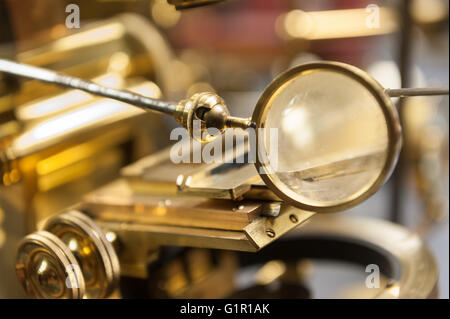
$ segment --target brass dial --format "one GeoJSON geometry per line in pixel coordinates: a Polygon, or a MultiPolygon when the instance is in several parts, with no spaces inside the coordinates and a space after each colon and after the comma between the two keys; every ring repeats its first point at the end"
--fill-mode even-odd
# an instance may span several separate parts
{"type": "Polygon", "coordinates": [[[19,246],[16,263],[16,271],[20,281],[29,296],[37,298],[105,298],[111,295],[118,285],[120,273],[119,259],[112,245],[106,238],[102,230],[87,216],[77,211],[69,211],[50,218],[44,223],[42,230],[27,236],[19,246]]]}
{"type": "Polygon", "coordinates": [[[36,298],[46,298],[77,299],[83,297],[85,290],[85,283],[80,266],[76,258],[64,243],[55,235],[45,231],[39,231],[25,237],[20,244],[16,260],[16,272],[20,282],[29,296],[36,298]]]}

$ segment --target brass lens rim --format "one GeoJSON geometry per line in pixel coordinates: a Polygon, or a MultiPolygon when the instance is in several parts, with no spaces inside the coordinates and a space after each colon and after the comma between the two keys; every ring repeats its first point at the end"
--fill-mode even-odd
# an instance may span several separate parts
{"type": "MultiPolygon", "coordinates": [[[[262,179],[269,188],[279,197],[288,204],[298,208],[319,213],[323,213],[336,212],[348,209],[362,202],[374,194],[383,184],[388,178],[392,172],[397,161],[402,142],[401,127],[397,111],[390,98],[385,92],[385,89],[372,77],[364,71],[356,67],[344,63],[327,61],[322,61],[300,65],[289,70],[283,73],[273,80],[264,91],[257,103],[252,116],[252,122],[256,123],[256,128],[264,128],[267,114],[270,108],[267,107],[275,93],[285,84],[299,75],[316,71],[324,70],[337,72],[348,76],[364,86],[373,96],[377,101],[380,106],[386,121],[388,136],[387,154],[385,163],[378,177],[365,191],[357,193],[353,196],[344,201],[338,201],[324,205],[319,204],[315,205],[307,204],[287,194],[287,188],[275,175],[269,165],[260,161],[260,157],[256,156],[255,166],[262,179]]],[[[259,134],[256,134],[256,144],[258,148],[264,145],[259,139],[259,134]]]]}

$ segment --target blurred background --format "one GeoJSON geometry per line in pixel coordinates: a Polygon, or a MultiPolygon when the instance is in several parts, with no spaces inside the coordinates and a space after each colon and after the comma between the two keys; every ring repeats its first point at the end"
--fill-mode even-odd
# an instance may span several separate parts
{"type": "MultiPolygon", "coordinates": [[[[132,89],[153,96],[176,100],[203,91],[215,91],[227,101],[231,114],[238,116],[250,116],[259,96],[272,79],[285,70],[302,63],[318,60],[342,61],[366,70],[387,88],[449,86],[449,2],[444,0],[394,0],[376,1],[354,0],[293,0],[277,1],[225,0],[213,5],[177,11],[173,5],[184,1],[148,0],[0,0],[0,56],[97,80],[107,85],[132,89]],[[65,24],[69,2],[80,7],[81,29],[68,29],[65,24]]],[[[0,148],[2,181],[0,188],[0,297],[20,296],[20,292],[2,289],[2,282],[16,279],[8,276],[15,244],[45,216],[77,202],[83,194],[115,178],[120,167],[169,144],[168,132],[175,124],[173,120],[117,106],[112,113],[89,118],[90,111],[99,107],[97,99],[28,81],[5,77],[0,74],[0,148]],[[65,116],[72,116],[72,125],[61,124],[65,116]]],[[[404,131],[404,146],[397,168],[388,183],[373,197],[345,214],[365,215],[390,220],[421,232],[436,258],[440,269],[439,289],[441,298],[449,298],[448,146],[449,101],[447,97],[396,99],[404,131]]],[[[337,268],[332,275],[317,279],[316,285],[333,285],[333,281],[343,276],[337,268]]]]}

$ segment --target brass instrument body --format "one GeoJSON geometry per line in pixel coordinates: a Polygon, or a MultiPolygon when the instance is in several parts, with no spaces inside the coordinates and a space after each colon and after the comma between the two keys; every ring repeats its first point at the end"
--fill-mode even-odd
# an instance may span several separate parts
{"type": "MultiPolygon", "coordinates": [[[[22,236],[36,229],[39,222],[55,212],[75,204],[87,193],[116,178],[120,168],[133,160],[165,146],[167,142],[151,137],[168,131],[167,124],[163,123],[158,116],[147,114],[122,103],[94,97],[75,90],[66,91],[55,87],[44,85],[38,81],[22,81],[19,90],[5,90],[0,97],[0,114],[13,114],[13,117],[0,117],[0,153],[1,159],[0,208],[2,212],[2,241],[0,245],[1,260],[14,260],[17,243],[22,236]]],[[[16,54],[16,59],[35,65],[51,67],[72,74],[90,78],[105,84],[137,91],[159,99],[163,93],[168,96],[182,94],[183,87],[170,85],[168,67],[174,57],[163,38],[153,26],[138,16],[124,14],[104,21],[90,24],[66,36],[37,48],[16,54]],[[146,36],[142,36],[143,29],[147,31],[146,36]]],[[[16,285],[11,269],[2,263],[1,275],[6,285],[0,294],[23,296],[19,290],[14,293],[16,285]]]]}

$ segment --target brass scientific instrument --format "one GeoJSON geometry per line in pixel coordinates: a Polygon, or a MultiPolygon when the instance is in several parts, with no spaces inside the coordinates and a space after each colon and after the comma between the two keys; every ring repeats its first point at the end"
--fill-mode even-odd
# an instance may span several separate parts
{"type": "MultiPolygon", "coordinates": [[[[12,60],[0,59],[0,78],[8,80],[23,77],[32,79],[21,88],[26,94],[14,96],[20,106],[16,113],[26,128],[18,135],[1,130],[0,161],[4,187],[0,195],[0,225],[2,208],[10,209],[10,198],[26,207],[14,215],[26,220],[27,229],[13,234],[20,240],[15,258],[15,271],[27,296],[39,298],[118,298],[122,297],[185,298],[302,298],[315,297],[306,289],[310,260],[333,260],[350,263],[363,273],[367,265],[378,265],[382,273],[379,288],[350,287],[347,297],[374,298],[432,298],[437,296],[438,271],[436,261],[420,236],[403,227],[375,219],[325,214],[346,210],[364,201],[376,192],[389,177],[396,163],[402,143],[400,121],[390,97],[449,94],[446,88],[384,88],[364,71],[344,63],[320,61],[297,66],[281,74],[263,91],[250,118],[230,116],[225,100],[215,93],[202,92],[182,101],[189,81],[177,86],[178,70],[183,64],[176,59],[156,28],[134,15],[126,14],[97,23],[39,49],[20,55],[12,60]],[[158,144],[154,136],[169,136],[169,131],[158,115],[169,115],[183,126],[186,139],[155,153],[166,140],[158,144]],[[199,153],[210,155],[222,154],[211,161],[195,160],[199,153]],[[85,124],[90,116],[97,120],[85,124]]],[[[167,0],[178,10],[222,2],[218,0],[167,0]]],[[[13,270],[13,257],[11,262],[3,268],[13,270]]]]}
{"type": "MultiPolygon", "coordinates": [[[[48,216],[79,202],[82,196],[117,178],[120,168],[167,145],[166,141],[152,139],[155,135],[170,131],[165,123],[156,116],[116,101],[107,101],[77,90],[64,90],[36,81],[23,81],[19,84],[1,72],[2,82],[0,104],[1,117],[0,126],[0,221],[0,258],[3,262],[0,266],[0,297],[24,297],[22,289],[17,283],[14,269],[9,266],[15,258],[18,241],[27,234],[36,230],[37,223],[48,216]]],[[[165,96],[184,96],[187,83],[167,81],[176,61],[173,53],[158,30],[143,18],[133,14],[121,14],[112,18],[83,25],[83,28],[48,43],[23,50],[14,57],[18,61],[44,67],[49,66],[73,75],[84,77],[111,87],[122,88],[157,98],[164,92],[165,96]]]]}
{"type": "MultiPolygon", "coordinates": [[[[27,236],[19,247],[16,268],[20,281],[29,295],[37,297],[101,298],[110,296],[117,286],[119,275],[147,278],[147,264],[156,257],[160,246],[183,246],[236,251],[258,251],[298,225],[303,223],[316,213],[340,211],[352,207],[372,195],[386,180],[394,167],[401,145],[401,129],[391,96],[447,94],[447,89],[386,89],[364,72],[352,66],[335,62],[310,63],[296,67],[282,74],[267,87],[258,102],[251,118],[238,118],[230,116],[223,98],[211,93],[200,93],[178,103],[171,103],[112,88],[42,69],[0,59],[0,71],[67,87],[118,100],[151,111],[171,115],[187,130],[189,137],[212,143],[220,143],[227,128],[266,129],[261,135],[256,135],[256,144],[247,141],[231,152],[233,156],[223,163],[191,165],[171,163],[170,148],[122,169],[122,178],[86,196],[80,205],[44,221],[39,231],[27,236]],[[255,164],[236,161],[241,157],[247,157],[255,144],[258,153],[255,164]],[[277,140],[271,140],[270,129],[277,129],[277,140]],[[348,141],[348,135],[356,132],[359,136],[348,141]],[[270,143],[278,143],[275,153],[270,143]]],[[[397,280],[389,279],[378,297],[428,297],[435,293],[436,272],[432,258],[421,243],[415,243],[417,259],[432,264],[413,266],[414,275],[425,268],[431,270],[411,284],[411,273],[403,272],[397,280]]],[[[404,248],[399,240],[398,255],[394,254],[395,263],[384,263],[392,268],[400,263],[404,272],[409,266],[402,256],[404,248]]],[[[313,225],[300,228],[311,229],[313,237],[327,232],[325,225],[315,229],[313,225]]],[[[358,235],[350,233],[339,234],[348,240],[358,235]]],[[[392,229],[391,240],[404,231],[392,229]]],[[[381,238],[375,235],[374,244],[383,246],[381,238]]],[[[175,288],[166,293],[178,296],[175,288]]]]}

